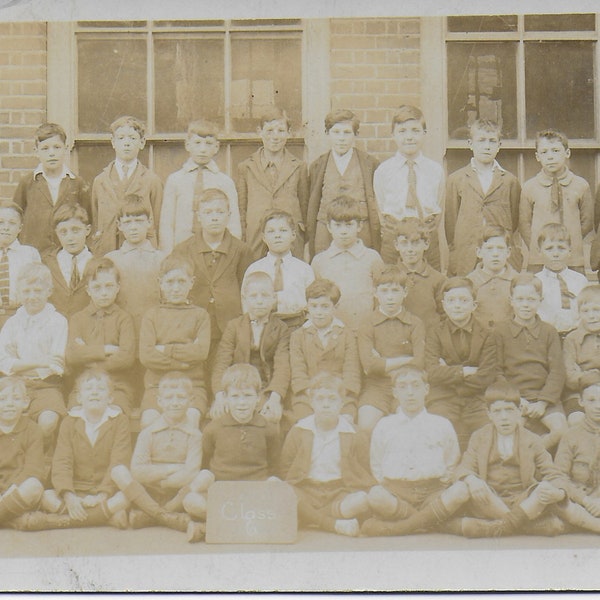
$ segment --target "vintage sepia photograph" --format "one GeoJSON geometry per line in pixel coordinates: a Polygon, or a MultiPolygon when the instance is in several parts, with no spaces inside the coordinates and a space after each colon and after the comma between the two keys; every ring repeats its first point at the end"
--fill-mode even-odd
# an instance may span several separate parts
{"type": "Polygon", "coordinates": [[[593,590],[600,586],[600,172],[600,13],[594,3],[476,2],[454,6],[440,2],[302,3],[117,2],[6,0],[0,3],[0,564],[3,591],[156,592],[474,591],[593,590]]]}

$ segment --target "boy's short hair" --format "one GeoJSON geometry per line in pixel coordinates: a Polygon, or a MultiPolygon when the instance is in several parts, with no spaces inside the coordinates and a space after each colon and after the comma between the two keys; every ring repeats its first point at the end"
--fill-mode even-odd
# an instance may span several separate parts
{"type": "Polygon", "coordinates": [[[261,116],[259,120],[261,130],[266,123],[277,120],[281,120],[285,121],[288,132],[291,127],[291,122],[285,110],[275,106],[268,108],[261,116]]]}
{"type": "Polygon", "coordinates": [[[77,395],[79,392],[82,384],[86,381],[96,379],[104,380],[107,382],[111,396],[114,392],[114,383],[109,373],[105,370],[98,367],[91,367],[84,370],[76,379],[74,389],[77,395]]]}
{"type": "Polygon", "coordinates": [[[518,286],[526,286],[528,285],[534,287],[535,291],[541,298],[543,294],[543,288],[541,280],[532,273],[527,272],[523,272],[518,274],[511,280],[510,289],[511,296],[514,290],[518,286]]]}
{"type": "Polygon", "coordinates": [[[158,391],[160,394],[160,389],[166,387],[172,388],[181,386],[185,388],[186,392],[191,396],[193,389],[193,383],[189,376],[180,371],[169,371],[160,378],[158,385],[158,391]]]}
{"type": "Polygon", "coordinates": [[[340,289],[335,283],[330,280],[322,278],[316,279],[307,287],[305,292],[306,300],[326,297],[330,299],[335,306],[340,301],[341,294],[340,289]]]}
{"type": "Polygon", "coordinates": [[[177,254],[171,254],[162,260],[159,270],[159,278],[161,278],[169,272],[178,269],[183,269],[188,274],[189,278],[194,276],[194,266],[191,260],[185,256],[177,254]]]}
{"type": "Polygon", "coordinates": [[[57,136],[61,139],[64,144],[66,144],[67,137],[64,129],[61,125],[54,123],[44,123],[37,128],[34,134],[34,138],[36,146],[40,143],[52,137],[57,136]]]}
{"type": "Polygon", "coordinates": [[[219,128],[216,124],[204,119],[198,119],[200,120],[195,120],[189,123],[187,130],[187,136],[188,140],[192,135],[197,135],[200,137],[211,137],[218,141],[219,132],[219,128]]]}
{"type": "Polygon", "coordinates": [[[249,388],[253,389],[259,394],[263,386],[258,369],[251,364],[238,363],[227,368],[223,374],[221,382],[223,391],[227,394],[230,388],[234,387],[240,389],[249,388]]]}
{"type": "Polygon", "coordinates": [[[98,258],[92,258],[86,267],[85,271],[86,283],[88,284],[97,278],[98,274],[102,272],[110,272],[114,273],[115,279],[118,285],[120,282],[120,274],[118,269],[112,260],[106,257],[102,257],[98,258]]]}
{"type": "Polygon", "coordinates": [[[461,277],[455,276],[447,279],[442,286],[439,293],[441,298],[443,298],[444,294],[454,289],[465,288],[468,290],[473,298],[475,297],[474,287],[472,281],[465,277],[461,277]]]}
{"type": "Polygon", "coordinates": [[[10,388],[16,388],[20,390],[24,398],[29,401],[25,379],[23,377],[15,375],[6,376],[0,377],[0,392],[5,389],[10,388]]]}
{"type": "Polygon", "coordinates": [[[577,304],[579,309],[586,304],[591,302],[600,303],[600,284],[591,284],[585,286],[580,292],[577,297],[577,304]]]}
{"type": "Polygon", "coordinates": [[[396,240],[401,236],[405,237],[410,240],[415,239],[422,239],[428,242],[429,240],[429,233],[423,222],[418,217],[406,217],[395,223],[395,234],[396,240]]]}
{"type": "Polygon", "coordinates": [[[426,130],[426,122],[422,111],[418,108],[412,105],[401,105],[393,116],[392,120],[391,129],[393,134],[396,125],[404,123],[412,120],[416,120],[420,122],[425,132],[426,130]]]}
{"type": "Polygon", "coordinates": [[[278,209],[272,209],[266,212],[262,220],[261,227],[261,231],[264,233],[266,226],[271,220],[278,219],[285,219],[292,231],[296,232],[296,224],[293,216],[289,213],[285,211],[278,209]]]}
{"type": "Polygon", "coordinates": [[[406,288],[407,278],[407,274],[396,265],[386,265],[382,271],[374,277],[374,286],[376,289],[379,285],[390,284],[396,284],[406,288]]]}
{"type": "Polygon", "coordinates": [[[270,275],[265,272],[261,271],[255,271],[245,276],[241,290],[241,293],[244,294],[250,285],[256,283],[261,283],[269,285],[274,290],[274,284],[272,279],[270,275]]]}
{"type": "Polygon", "coordinates": [[[312,394],[318,390],[323,389],[333,391],[339,395],[343,399],[346,393],[346,388],[342,378],[337,375],[327,372],[319,372],[310,380],[307,392],[310,400],[312,398],[312,394]]]}
{"type": "Polygon", "coordinates": [[[495,121],[488,119],[476,119],[469,128],[469,138],[472,139],[475,128],[476,129],[489,133],[493,133],[497,134],[500,139],[501,135],[501,128],[499,124],[495,121]]]}
{"type": "Polygon", "coordinates": [[[509,231],[502,227],[497,225],[486,225],[483,230],[480,244],[479,245],[480,247],[491,238],[499,237],[503,238],[507,246],[507,247],[511,247],[511,235],[509,231]]]}
{"type": "Polygon", "coordinates": [[[126,195],[125,195],[123,203],[119,210],[119,218],[127,216],[146,216],[150,219],[152,216],[151,210],[149,206],[141,195],[131,193],[126,195]]]}
{"type": "Polygon", "coordinates": [[[84,207],[77,203],[66,203],[60,205],[54,210],[52,218],[53,220],[53,227],[56,228],[61,223],[73,219],[79,220],[86,226],[90,224],[89,216],[87,211],[84,207]]]}
{"type": "Polygon", "coordinates": [[[538,248],[547,240],[558,241],[563,241],[571,245],[571,237],[566,227],[559,223],[552,222],[544,225],[540,231],[537,240],[538,248]]]}
{"type": "Polygon", "coordinates": [[[113,137],[119,128],[128,126],[134,129],[139,135],[141,139],[145,139],[145,124],[140,120],[135,117],[126,115],[118,118],[110,124],[110,130],[113,137]]]}
{"type": "Polygon", "coordinates": [[[201,194],[198,197],[194,197],[192,205],[193,211],[196,212],[199,210],[201,204],[210,202],[216,200],[224,200],[227,205],[228,210],[229,208],[229,199],[226,193],[222,190],[218,188],[208,188],[203,190],[201,194]]]}
{"type": "Polygon", "coordinates": [[[53,283],[51,271],[47,266],[40,262],[36,262],[26,263],[19,271],[16,280],[17,288],[19,288],[23,283],[30,284],[38,281],[42,283],[50,289],[53,289],[53,283]]]}
{"type": "Polygon", "coordinates": [[[558,140],[562,144],[566,151],[569,149],[569,143],[568,139],[565,134],[558,130],[554,129],[547,129],[536,132],[535,147],[537,151],[539,143],[542,139],[551,140],[549,141],[558,140]]]}
{"type": "Polygon", "coordinates": [[[351,111],[347,109],[338,109],[328,113],[325,118],[324,122],[325,126],[325,131],[327,134],[335,124],[342,122],[351,122],[354,134],[357,135],[359,130],[360,121],[356,115],[351,111]]]}
{"type": "Polygon", "coordinates": [[[23,218],[23,210],[21,206],[11,200],[5,199],[0,199],[0,209],[10,209],[14,211],[18,214],[21,222],[23,218]]]}
{"type": "Polygon", "coordinates": [[[488,409],[494,403],[498,401],[508,402],[517,405],[515,406],[520,406],[520,393],[518,388],[514,385],[507,382],[496,382],[488,386],[484,394],[484,401],[488,409]]]}
{"type": "Polygon", "coordinates": [[[600,386],[600,373],[595,372],[591,371],[586,373],[580,388],[580,392],[582,395],[584,391],[591,387],[596,386],[600,386]]]}
{"type": "Polygon", "coordinates": [[[396,384],[397,380],[401,377],[410,374],[415,374],[419,375],[424,383],[428,385],[428,378],[426,370],[421,369],[415,365],[410,364],[406,364],[391,372],[390,375],[393,388],[396,384]]]}
{"type": "Polygon", "coordinates": [[[326,212],[327,222],[333,221],[342,222],[361,221],[362,219],[358,201],[348,196],[339,196],[332,200],[329,204],[326,212]]]}

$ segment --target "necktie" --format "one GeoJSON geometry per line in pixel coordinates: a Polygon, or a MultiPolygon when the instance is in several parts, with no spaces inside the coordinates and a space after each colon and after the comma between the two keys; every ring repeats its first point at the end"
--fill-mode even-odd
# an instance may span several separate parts
{"type": "Polygon", "coordinates": [[[274,279],[274,290],[277,292],[283,290],[283,283],[282,262],[282,258],[278,256],[275,260],[274,279]]]}
{"type": "Polygon", "coordinates": [[[71,273],[70,286],[71,290],[76,289],[80,281],[80,276],[77,261],[77,256],[73,254],[72,259],[72,268],[71,273]]]}
{"type": "Polygon", "coordinates": [[[406,162],[408,169],[408,188],[406,200],[406,208],[416,210],[420,219],[423,220],[423,214],[421,206],[418,199],[416,185],[415,160],[407,160],[406,162]]]}
{"type": "Polygon", "coordinates": [[[123,176],[123,181],[126,181],[129,177],[129,167],[128,165],[124,165],[122,166],[123,176]]]}
{"type": "Polygon", "coordinates": [[[6,250],[2,250],[0,258],[0,295],[2,306],[7,307],[9,304],[9,291],[10,287],[9,270],[8,258],[6,250]]]}
{"type": "Polygon", "coordinates": [[[468,332],[462,327],[458,329],[458,338],[457,351],[461,360],[461,362],[465,362],[469,357],[470,351],[470,347],[468,339],[468,332]]]}
{"type": "Polygon", "coordinates": [[[275,163],[271,161],[267,164],[267,168],[266,170],[272,187],[275,187],[276,182],[278,173],[277,172],[277,167],[275,163]]]}
{"type": "MultiPolygon", "coordinates": [[[[196,177],[194,185],[193,200],[193,206],[198,206],[199,199],[202,195],[204,190],[204,171],[206,167],[202,166],[198,166],[196,173],[196,177]]],[[[192,226],[192,232],[196,232],[198,227],[197,220],[194,215],[192,226]]]]}
{"type": "Polygon", "coordinates": [[[553,176],[552,180],[551,191],[551,210],[554,212],[559,212],[561,224],[563,221],[563,205],[562,190],[557,177],[553,176]]]}
{"type": "Polygon", "coordinates": [[[561,309],[571,309],[571,301],[576,295],[569,291],[567,284],[563,276],[557,273],[561,296],[561,309]]]}

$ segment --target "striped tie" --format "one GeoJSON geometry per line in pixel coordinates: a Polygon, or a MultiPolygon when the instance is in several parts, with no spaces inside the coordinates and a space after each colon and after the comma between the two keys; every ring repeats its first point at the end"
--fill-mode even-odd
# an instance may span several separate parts
{"type": "Polygon", "coordinates": [[[2,306],[7,307],[9,304],[9,291],[10,287],[9,266],[7,252],[6,248],[0,251],[1,254],[0,259],[0,295],[2,306]]]}
{"type": "Polygon", "coordinates": [[[72,259],[72,269],[71,273],[70,286],[71,290],[75,290],[80,282],[80,276],[77,261],[77,256],[73,254],[72,259]]]}

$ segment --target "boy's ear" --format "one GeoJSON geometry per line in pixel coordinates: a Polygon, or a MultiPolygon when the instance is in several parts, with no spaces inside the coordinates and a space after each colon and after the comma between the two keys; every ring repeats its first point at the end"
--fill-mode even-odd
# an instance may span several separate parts
{"type": "Polygon", "coordinates": [[[359,232],[363,229],[364,221],[360,220],[358,220],[357,232],[359,232]]]}
{"type": "Polygon", "coordinates": [[[565,152],[566,157],[569,158],[570,158],[571,154],[571,149],[569,148],[567,148],[565,152]]]}
{"type": "Polygon", "coordinates": [[[537,162],[540,162],[540,158],[538,153],[536,150],[535,155],[535,157],[537,162]]]}
{"type": "Polygon", "coordinates": [[[146,138],[144,137],[143,136],[140,140],[140,150],[142,150],[145,146],[146,142],[146,138]]]}
{"type": "Polygon", "coordinates": [[[331,233],[330,221],[327,221],[326,223],[326,227],[329,233],[331,234],[332,232],[331,233]]]}
{"type": "Polygon", "coordinates": [[[90,224],[89,224],[85,226],[86,232],[86,238],[90,234],[92,229],[92,225],[90,224]]]}

